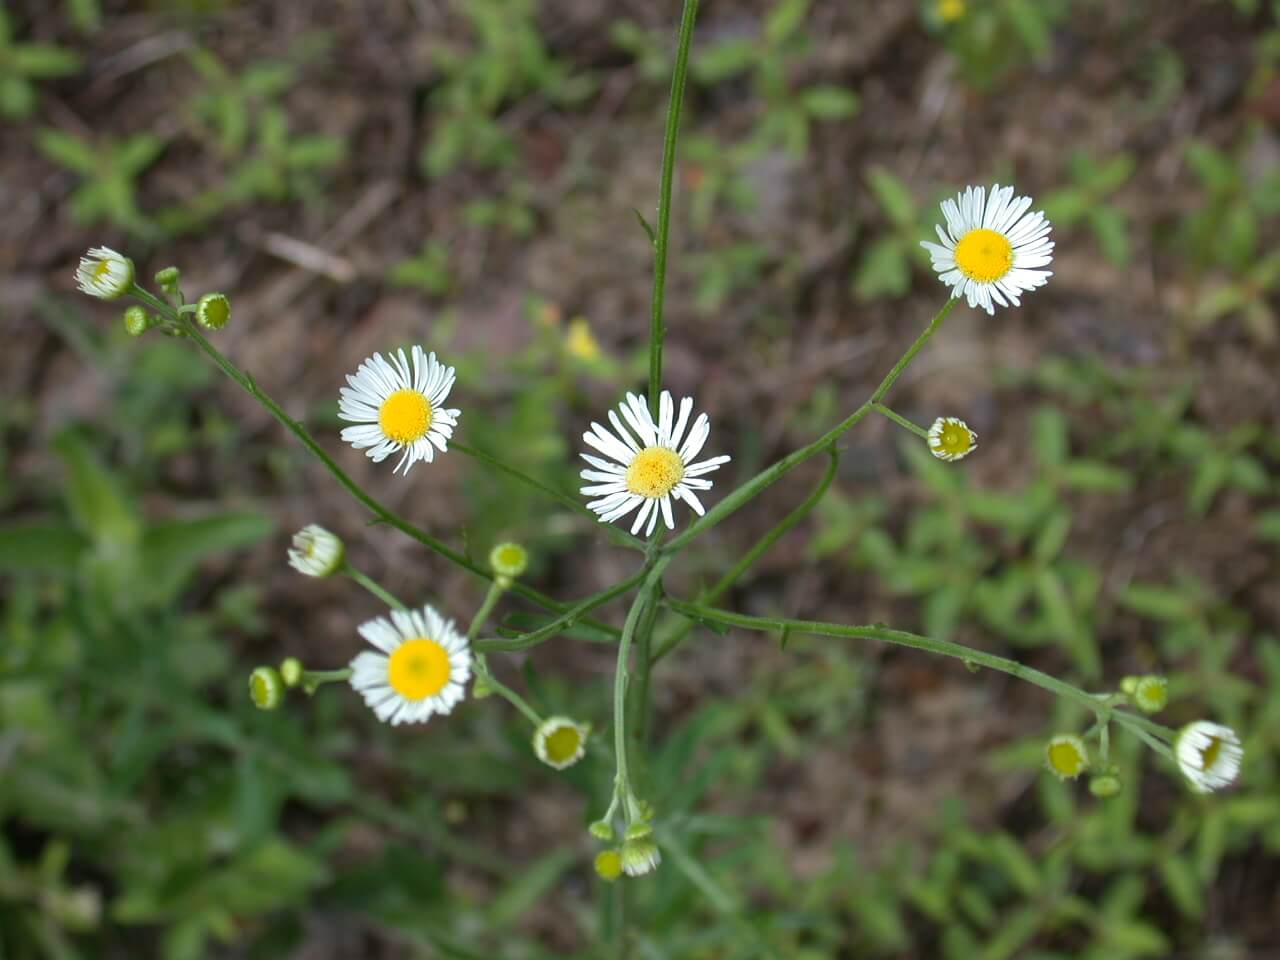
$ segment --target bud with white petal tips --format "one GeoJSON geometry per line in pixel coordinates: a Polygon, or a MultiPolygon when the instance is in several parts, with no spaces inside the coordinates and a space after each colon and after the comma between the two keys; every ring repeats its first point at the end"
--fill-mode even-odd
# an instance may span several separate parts
{"type": "Polygon", "coordinates": [[[88,251],[87,255],[81,258],[76,274],[77,285],[82,292],[100,299],[111,300],[117,299],[132,289],[135,275],[132,261],[110,248],[98,247],[88,251]]]}
{"type": "Polygon", "coordinates": [[[622,870],[629,876],[636,877],[647,874],[657,869],[661,862],[661,854],[657,845],[650,839],[646,837],[625,841],[621,853],[622,870]]]}
{"type": "Polygon", "coordinates": [[[1231,784],[1238,776],[1244,753],[1239,737],[1230,727],[1206,721],[1196,721],[1182,728],[1174,743],[1174,754],[1180,770],[1195,792],[1206,793],[1221,789],[1231,784]]]}
{"type": "Polygon", "coordinates": [[[345,558],[345,548],[341,539],[326,529],[316,524],[310,524],[295,534],[292,540],[292,546],[288,553],[289,563],[293,568],[306,575],[316,577],[327,577],[342,569],[345,558]]]}

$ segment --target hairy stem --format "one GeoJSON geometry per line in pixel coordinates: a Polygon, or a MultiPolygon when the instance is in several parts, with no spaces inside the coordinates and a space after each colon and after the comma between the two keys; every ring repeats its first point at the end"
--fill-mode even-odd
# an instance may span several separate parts
{"type": "Polygon", "coordinates": [[[666,119],[656,232],[653,240],[655,256],[649,347],[649,381],[648,402],[655,421],[659,415],[659,398],[662,386],[663,342],[665,334],[664,307],[671,205],[676,152],[690,49],[699,0],[685,0],[679,33],[666,119]]]}

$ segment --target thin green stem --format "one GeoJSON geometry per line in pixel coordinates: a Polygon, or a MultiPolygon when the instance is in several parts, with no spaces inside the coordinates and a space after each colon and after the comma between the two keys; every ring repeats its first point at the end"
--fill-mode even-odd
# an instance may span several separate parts
{"type": "MultiPolygon", "coordinates": [[[[582,619],[586,613],[627,592],[644,579],[648,570],[647,564],[630,577],[610,587],[591,595],[568,609],[564,613],[538,629],[515,637],[477,640],[474,647],[481,652],[517,651],[530,648],[553,638],[582,619]]],[[[611,632],[618,633],[616,629],[611,628],[611,632]]]]}
{"type": "Polygon", "coordinates": [[[309,695],[313,695],[319,687],[328,683],[339,683],[348,681],[353,672],[351,668],[342,668],[334,670],[318,671],[304,670],[299,685],[309,695]]]}
{"type": "Polygon", "coordinates": [[[696,537],[710,529],[740,508],[788,472],[815,455],[832,446],[837,439],[867,416],[880,401],[909,364],[938,329],[943,321],[959,301],[953,298],[947,302],[894,366],[869,399],[828,432],[809,444],[780,459],[734,490],[705,514],[666,544],[666,553],[675,553],[696,537]]]}
{"type": "Polygon", "coordinates": [[[928,430],[903,417],[885,405],[878,403],[873,403],[872,409],[910,432],[923,439],[928,439],[928,430]]]}
{"type": "Polygon", "coordinates": [[[530,487],[553,499],[570,510],[589,519],[594,527],[602,529],[607,537],[617,544],[639,550],[645,549],[645,542],[612,525],[601,525],[597,516],[582,502],[526,474],[521,470],[467,444],[451,438],[450,443],[451,448],[516,479],[530,487]]]}
{"type": "Polygon", "coordinates": [[[408,609],[401,601],[371,578],[347,562],[344,566],[342,572],[392,609],[399,610],[408,609]]]}
{"type": "Polygon", "coordinates": [[[614,730],[616,771],[614,793],[622,799],[625,818],[629,823],[636,818],[637,811],[629,775],[627,733],[627,693],[630,675],[629,670],[630,648],[637,630],[654,598],[664,571],[671,558],[666,557],[656,560],[646,571],[645,579],[627,615],[618,649],[614,687],[614,730]]]}
{"type": "MultiPolygon", "coordinates": [[[[477,677],[487,683],[491,690],[501,696],[515,707],[536,727],[541,726],[542,718],[522,697],[511,688],[497,680],[488,664],[485,653],[477,651],[474,663],[477,677]]],[[[489,617],[507,587],[501,580],[493,582],[470,624],[466,634],[468,642],[475,648],[474,638],[489,617]]]]}
{"type": "MultiPolygon", "coordinates": [[[[802,520],[819,502],[834,480],[839,465],[839,451],[833,446],[828,450],[829,460],[827,468],[819,483],[803,502],[796,507],[774,527],[763,536],[700,598],[701,602],[709,604],[717,602],[757,560],[775,543],[802,520]]],[[[693,621],[684,618],[678,626],[660,645],[651,659],[655,664],[670,653],[684,641],[697,624],[693,621]]]]}
{"type": "Polygon", "coordinates": [[[846,625],[815,621],[749,616],[700,605],[668,599],[666,603],[672,609],[693,619],[770,632],[785,630],[797,633],[847,638],[877,640],[958,659],[999,671],[1034,684],[1096,712],[1107,709],[1086,691],[1013,660],[991,654],[956,643],[929,638],[879,625],[846,625]]]}
{"type": "Polygon", "coordinates": [[[648,403],[655,420],[659,414],[659,400],[662,383],[663,345],[665,336],[664,307],[672,192],[674,180],[676,152],[690,49],[699,0],[685,0],[679,33],[666,119],[656,233],[653,239],[655,254],[650,333],[648,403]]]}
{"type": "MultiPolygon", "coordinates": [[[[140,287],[135,286],[131,294],[177,325],[222,372],[245,390],[306,447],[350,494],[384,522],[406,534],[457,565],[482,578],[493,581],[492,573],[399,516],[367,493],[328,455],[302,424],[290,417],[256,382],[251,376],[241,371],[212,344],[189,318],[178,315],[174,308],[140,287]]],[[[562,612],[566,606],[527,586],[516,584],[512,591],[549,611],[562,612]]],[[[592,626],[616,636],[618,631],[609,625],[593,622],[592,626]]]]}
{"type": "Polygon", "coordinates": [[[473,641],[480,628],[486,621],[504,592],[506,588],[503,582],[497,580],[491,584],[481,605],[477,611],[470,624],[466,635],[468,642],[473,641]]]}

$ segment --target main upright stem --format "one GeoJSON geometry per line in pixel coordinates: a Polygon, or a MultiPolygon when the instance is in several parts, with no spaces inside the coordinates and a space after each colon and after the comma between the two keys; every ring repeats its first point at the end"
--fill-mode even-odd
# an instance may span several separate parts
{"type": "Polygon", "coordinates": [[[679,34],[666,120],[656,232],[652,239],[655,252],[650,334],[648,403],[655,420],[659,417],[659,398],[662,386],[663,343],[665,332],[663,312],[670,226],[670,215],[677,144],[690,49],[699,0],[685,0],[679,34]]]}

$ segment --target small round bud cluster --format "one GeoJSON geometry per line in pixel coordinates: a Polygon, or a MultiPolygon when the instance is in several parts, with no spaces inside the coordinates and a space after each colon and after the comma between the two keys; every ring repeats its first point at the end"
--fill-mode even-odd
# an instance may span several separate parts
{"type": "Polygon", "coordinates": [[[201,297],[197,303],[196,316],[198,323],[207,329],[216,331],[225,327],[231,316],[231,309],[229,299],[222,293],[209,293],[201,297]]]}
{"type": "Polygon", "coordinates": [[[154,279],[158,286],[167,294],[176,295],[179,291],[181,276],[179,268],[175,266],[171,266],[162,269],[155,274],[154,279]]]}
{"type": "Polygon", "coordinates": [[[256,707],[262,710],[273,710],[278,708],[283,701],[285,685],[280,674],[275,668],[268,666],[259,666],[251,672],[249,679],[249,691],[251,699],[256,707]]]}
{"type": "Polygon", "coordinates": [[[291,689],[298,687],[304,680],[304,668],[300,660],[295,657],[287,657],[280,665],[279,672],[285,686],[291,689]]]}
{"type": "Polygon", "coordinates": [[[1122,790],[1122,783],[1119,777],[1119,768],[1114,765],[1110,765],[1096,772],[1090,779],[1089,788],[1092,795],[1100,799],[1109,799],[1119,794],[1122,790]]]}

